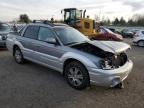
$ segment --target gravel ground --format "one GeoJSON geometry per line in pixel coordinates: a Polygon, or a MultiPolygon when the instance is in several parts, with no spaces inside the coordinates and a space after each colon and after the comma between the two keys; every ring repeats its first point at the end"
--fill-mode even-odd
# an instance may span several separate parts
{"type": "MultiPolygon", "coordinates": [[[[132,72],[126,80],[125,79],[124,85],[125,83],[125,88],[121,90],[119,89],[111,89],[95,86],[91,86],[93,87],[82,91],[78,91],[73,89],[67,84],[65,80],[61,74],[55,71],[33,63],[29,62],[23,65],[20,65],[16,64],[13,58],[9,52],[5,50],[1,50],[0,53],[0,108],[144,108],[144,48],[136,47],[137,46],[132,46],[132,50],[128,52],[129,56],[133,60],[134,64],[134,68],[132,72]]],[[[132,44],[132,41],[130,39],[126,39],[125,41],[130,44],[132,44]]]]}

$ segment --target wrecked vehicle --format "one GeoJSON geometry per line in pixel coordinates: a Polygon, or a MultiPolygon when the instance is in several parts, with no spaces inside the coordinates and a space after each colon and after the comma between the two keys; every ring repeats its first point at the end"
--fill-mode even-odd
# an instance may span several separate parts
{"type": "Polygon", "coordinates": [[[54,24],[47,23],[40,22],[42,23],[38,23],[34,22],[36,23],[29,24],[25,27],[18,33],[9,34],[7,41],[7,47],[14,57],[16,62],[20,64],[24,63],[25,59],[29,60],[36,63],[43,65],[56,70],[62,73],[65,77],[67,81],[70,86],[76,89],[83,89],[91,84],[109,87],[114,87],[118,85],[122,88],[122,83],[128,76],[132,69],[133,65],[132,61],[127,57],[126,51],[131,47],[127,44],[119,42],[103,41],[91,41],[85,36],[81,33],[73,28],[67,26],[61,25],[58,26],[54,24]]]}

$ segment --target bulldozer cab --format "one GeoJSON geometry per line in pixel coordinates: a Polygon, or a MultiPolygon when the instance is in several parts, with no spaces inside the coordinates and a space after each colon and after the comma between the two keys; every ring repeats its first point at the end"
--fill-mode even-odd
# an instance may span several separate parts
{"type": "Polygon", "coordinates": [[[82,18],[82,10],[78,10],[75,8],[67,8],[63,10],[64,12],[64,22],[69,25],[71,26],[76,25],[74,24],[82,18]]]}
{"type": "Polygon", "coordinates": [[[83,33],[84,35],[89,36],[90,36],[95,33],[95,21],[91,19],[87,18],[85,18],[85,16],[86,10],[82,11],[83,10],[79,10],[75,8],[65,8],[67,9],[63,9],[62,12],[64,12],[64,23],[65,23],[73,27],[83,33]]]}

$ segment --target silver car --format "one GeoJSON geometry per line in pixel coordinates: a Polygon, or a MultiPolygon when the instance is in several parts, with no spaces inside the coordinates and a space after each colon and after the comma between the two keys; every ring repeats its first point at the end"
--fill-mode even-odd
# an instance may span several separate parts
{"type": "Polygon", "coordinates": [[[7,36],[10,31],[10,26],[8,24],[4,23],[1,23],[0,21],[0,48],[5,48],[6,46],[6,42],[7,36]]]}
{"type": "Polygon", "coordinates": [[[8,35],[7,43],[7,47],[14,57],[16,62],[20,64],[24,63],[25,59],[29,60],[36,63],[43,65],[56,70],[63,74],[67,81],[70,86],[76,89],[83,89],[91,84],[109,87],[114,87],[120,84],[122,88],[122,83],[127,77],[132,70],[133,64],[131,60],[127,56],[126,52],[130,47],[129,45],[121,42],[103,41],[92,41],[75,29],[68,26],[62,25],[58,25],[46,23],[32,23],[23,28],[19,33],[12,33],[8,35]]]}

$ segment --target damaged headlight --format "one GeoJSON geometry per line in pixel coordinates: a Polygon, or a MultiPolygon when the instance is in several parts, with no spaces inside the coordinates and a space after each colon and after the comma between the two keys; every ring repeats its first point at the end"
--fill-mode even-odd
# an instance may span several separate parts
{"type": "Polygon", "coordinates": [[[101,60],[100,63],[101,68],[105,70],[109,70],[113,68],[113,67],[110,60],[101,60]]]}

